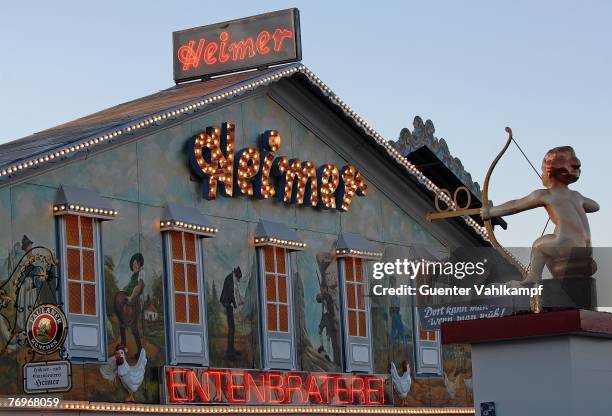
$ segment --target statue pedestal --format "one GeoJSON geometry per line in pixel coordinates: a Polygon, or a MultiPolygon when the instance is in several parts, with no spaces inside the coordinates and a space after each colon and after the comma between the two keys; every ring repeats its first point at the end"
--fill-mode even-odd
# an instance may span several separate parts
{"type": "Polygon", "coordinates": [[[586,309],[594,309],[597,303],[595,278],[591,277],[569,277],[561,279],[548,279],[542,280],[543,289],[542,294],[542,307],[546,310],[552,311],[571,308],[586,309]]]}
{"type": "Polygon", "coordinates": [[[608,416],[612,407],[612,314],[576,309],[536,314],[528,314],[497,318],[446,323],[442,324],[442,344],[467,343],[472,345],[472,362],[475,415],[480,415],[481,403],[494,402],[497,416],[538,415],[564,416],[603,415],[608,416]]]}

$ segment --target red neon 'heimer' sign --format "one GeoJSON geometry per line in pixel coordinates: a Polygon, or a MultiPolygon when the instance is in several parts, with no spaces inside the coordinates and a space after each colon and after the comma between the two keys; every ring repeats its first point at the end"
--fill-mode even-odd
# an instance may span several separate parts
{"type": "Polygon", "coordinates": [[[367,405],[371,406],[392,405],[390,392],[385,397],[386,376],[374,375],[332,374],[297,372],[281,372],[269,371],[166,367],[165,372],[166,399],[168,403],[196,404],[249,404],[270,405],[289,404],[304,405],[308,404],[331,405],[367,405]]]}
{"type": "Polygon", "coordinates": [[[278,28],[273,31],[262,30],[257,36],[256,39],[249,37],[245,39],[231,40],[228,32],[222,32],[219,36],[218,42],[201,38],[197,42],[197,47],[195,40],[190,40],[186,43],[179,46],[176,57],[182,65],[183,71],[187,71],[198,68],[202,64],[212,66],[218,64],[223,64],[232,61],[239,61],[247,59],[252,59],[258,55],[262,56],[267,55],[272,52],[280,52],[283,47],[283,41],[287,38],[293,38],[293,32],[285,28],[278,28]]]}
{"type": "Polygon", "coordinates": [[[301,60],[301,50],[299,32],[299,13],[297,9],[288,9],[280,11],[181,31],[173,32],[174,78],[176,82],[254,68],[301,60]]]}

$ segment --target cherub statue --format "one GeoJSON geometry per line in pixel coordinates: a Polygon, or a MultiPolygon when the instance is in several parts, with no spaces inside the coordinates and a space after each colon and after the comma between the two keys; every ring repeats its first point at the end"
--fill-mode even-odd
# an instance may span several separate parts
{"type": "Polygon", "coordinates": [[[530,286],[539,283],[542,277],[543,267],[547,266],[555,278],[578,276],[590,277],[596,270],[596,265],[592,258],[590,229],[586,214],[599,211],[598,203],[568,188],[568,185],[577,181],[580,175],[580,162],[571,146],[563,146],[550,149],[543,158],[541,179],[545,188],[534,191],[525,197],[483,210],[482,215],[484,219],[511,215],[538,207],[544,207],[555,226],[554,233],[542,236],[533,242],[530,265],[527,277],[520,284],[530,286]]]}

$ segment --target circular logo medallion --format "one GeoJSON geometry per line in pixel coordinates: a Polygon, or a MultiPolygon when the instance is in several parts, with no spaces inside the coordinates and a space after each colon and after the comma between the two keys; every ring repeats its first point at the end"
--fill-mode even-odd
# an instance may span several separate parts
{"type": "Polygon", "coordinates": [[[65,315],[56,305],[50,304],[43,304],[34,308],[28,317],[26,326],[28,342],[33,350],[41,354],[50,354],[62,347],[67,333],[67,323],[65,315]]]}

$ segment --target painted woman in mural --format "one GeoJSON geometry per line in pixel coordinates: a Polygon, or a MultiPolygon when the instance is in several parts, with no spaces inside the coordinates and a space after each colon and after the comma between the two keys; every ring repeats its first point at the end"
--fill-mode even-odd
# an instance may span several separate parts
{"type": "Polygon", "coordinates": [[[240,352],[235,350],[235,327],[234,310],[244,304],[244,300],[239,289],[239,284],[242,277],[242,273],[240,267],[237,267],[225,278],[220,299],[221,304],[225,307],[228,329],[227,347],[226,352],[226,357],[231,360],[240,355],[240,352]]]}
{"type": "Polygon", "coordinates": [[[126,328],[129,327],[136,344],[136,350],[135,357],[137,358],[142,347],[142,342],[138,325],[141,318],[141,296],[145,286],[143,279],[144,277],[144,259],[142,253],[135,253],[130,260],[130,267],[132,274],[128,283],[124,288],[115,295],[114,304],[115,312],[120,324],[121,345],[127,345],[126,334],[126,328]]]}

